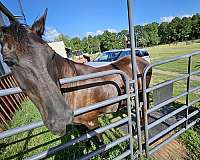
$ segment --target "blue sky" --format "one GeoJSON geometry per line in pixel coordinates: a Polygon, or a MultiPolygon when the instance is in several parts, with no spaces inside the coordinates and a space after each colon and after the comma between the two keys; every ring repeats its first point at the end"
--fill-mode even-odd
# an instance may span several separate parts
{"type": "MultiPolygon", "coordinates": [[[[114,32],[126,29],[128,25],[127,20],[127,9],[126,0],[56,0],[21,0],[23,5],[24,10],[28,24],[32,25],[32,23],[37,17],[41,16],[46,7],[48,10],[48,14],[46,26],[47,28],[47,37],[50,39],[59,34],[63,33],[72,37],[77,36],[82,37],[88,34],[99,34],[103,31],[107,29],[114,32]]],[[[175,16],[189,16],[196,13],[200,13],[200,0],[133,0],[134,23],[143,25],[147,23],[154,22],[168,21],[175,16]]],[[[19,0],[0,0],[5,5],[16,15],[20,15],[19,8],[17,1],[19,0]]]]}

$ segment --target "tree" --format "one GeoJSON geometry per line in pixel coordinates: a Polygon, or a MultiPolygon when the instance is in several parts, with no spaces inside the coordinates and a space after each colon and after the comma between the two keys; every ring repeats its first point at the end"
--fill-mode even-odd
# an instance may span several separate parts
{"type": "Polygon", "coordinates": [[[76,37],[72,38],[70,42],[71,44],[71,49],[74,51],[82,51],[82,47],[80,38],[79,37],[76,37]]]}
{"type": "Polygon", "coordinates": [[[101,51],[104,51],[113,49],[117,49],[119,46],[119,42],[117,40],[117,33],[112,33],[108,31],[104,31],[104,32],[103,34],[99,36],[100,41],[100,45],[101,51]]]}
{"type": "Polygon", "coordinates": [[[56,39],[55,37],[55,41],[63,41],[65,45],[66,48],[71,48],[70,37],[63,34],[60,34],[56,39]]]}
{"type": "Polygon", "coordinates": [[[158,30],[158,34],[160,38],[160,43],[163,44],[169,44],[170,42],[170,36],[169,23],[167,22],[163,22],[159,25],[158,30]]]}
{"type": "MultiPolygon", "coordinates": [[[[166,22],[161,22],[163,23],[159,24],[155,22],[145,25],[146,26],[136,25],[134,28],[135,32],[135,36],[136,46],[139,47],[144,47],[161,44],[167,44],[185,40],[198,39],[200,39],[200,14],[198,13],[190,17],[183,17],[182,19],[178,17],[175,17],[170,23],[166,22]]],[[[81,41],[79,37],[75,37],[71,39],[70,37],[63,34],[59,35],[56,39],[57,40],[62,40],[67,48],[71,48],[74,51],[78,50],[81,51],[91,54],[98,52],[100,51],[98,50],[104,51],[114,49],[120,49],[125,47],[125,38],[128,34],[128,30],[123,30],[117,33],[113,33],[108,31],[103,31],[105,32],[101,35],[93,36],[89,35],[88,37],[84,37],[81,41]]]]}
{"type": "Polygon", "coordinates": [[[158,35],[158,28],[159,24],[154,22],[153,23],[145,25],[144,28],[144,38],[146,39],[147,45],[148,46],[156,45],[159,44],[160,40],[159,36],[158,35]]]}
{"type": "Polygon", "coordinates": [[[125,47],[125,38],[128,34],[128,30],[123,30],[119,32],[118,31],[117,36],[118,46],[116,47],[120,49],[125,47]]]}
{"type": "Polygon", "coordinates": [[[183,17],[185,18],[182,18],[181,24],[182,22],[182,27],[181,32],[182,30],[181,35],[181,41],[191,39],[192,27],[192,23],[191,18],[183,17]]]}
{"type": "Polygon", "coordinates": [[[136,25],[134,28],[135,34],[135,42],[137,47],[143,47],[147,46],[146,38],[147,39],[148,39],[148,35],[145,33],[144,32],[144,27],[140,25],[136,25]]]}
{"type": "Polygon", "coordinates": [[[198,14],[193,15],[191,19],[192,21],[192,39],[199,39],[200,37],[200,14],[196,13],[198,14]]]}
{"type": "Polygon", "coordinates": [[[181,20],[179,17],[175,17],[169,24],[170,25],[169,28],[170,28],[171,42],[176,42],[181,41],[181,31],[182,27],[181,20]]]}

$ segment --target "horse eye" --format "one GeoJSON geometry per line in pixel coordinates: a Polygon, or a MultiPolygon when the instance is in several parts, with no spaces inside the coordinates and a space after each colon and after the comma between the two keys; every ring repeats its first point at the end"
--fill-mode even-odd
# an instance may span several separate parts
{"type": "Polygon", "coordinates": [[[5,61],[6,64],[10,67],[14,66],[14,63],[11,61],[5,61]]]}
{"type": "Polygon", "coordinates": [[[3,60],[9,67],[13,67],[15,64],[13,61],[8,58],[6,58],[3,60]]]}

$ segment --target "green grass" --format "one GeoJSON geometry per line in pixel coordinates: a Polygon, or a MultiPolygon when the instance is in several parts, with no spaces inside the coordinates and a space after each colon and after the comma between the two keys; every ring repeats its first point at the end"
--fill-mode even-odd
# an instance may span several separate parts
{"type": "MultiPolygon", "coordinates": [[[[198,43],[191,43],[190,45],[186,45],[185,42],[180,42],[176,45],[177,44],[165,45],[161,45],[153,47],[147,48],[150,53],[150,54],[152,61],[153,62],[154,62],[170,58],[171,57],[178,56],[190,53],[199,50],[200,52],[200,44],[198,43]]],[[[166,71],[180,72],[180,73],[184,72],[184,74],[187,70],[187,67],[188,59],[183,59],[185,60],[181,60],[174,62],[173,62],[163,65],[160,66],[159,69],[166,71]]],[[[193,62],[192,66],[193,70],[196,70],[196,66],[200,64],[200,55],[196,56],[194,56],[192,60],[193,62]]]]}
{"type": "MultiPolygon", "coordinates": [[[[21,133],[11,137],[4,139],[0,141],[0,159],[23,159],[29,157],[42,151],[48,150],[51,147],[61,144],[65,143],[70,140],[81,135],[83,131],[80,130],[79,127],[71,126],[66,136],[62,137],[57,136],[48,131],[46,127],[37,128],[27,132],[21,133]]],[[[90,140],[81,142],[66,149],[62,152],[51,157],[48,158],[52,159],[77,159],[84,155],[89,153],[94,150],[98,149],[100,144],[97,138],[95,137],[90,140]]],[[[18,111],[11,122],[9,128],[14,128],[40,120],[42,119],[38,111],[30,100],[22,103],[22,110],[18,111]]],[[[112,159],[121,153],[127,150],[128,146],[128,142],[123,142],[117,146],[112,148],[104,153],[97,156],[91,159],[97,160],[104,159],[112,159]]],[[[111,142],[116,139],[125,135],[123,132],[118,129],[112,129],[106,131],[103,135],[103,144],[107,144],[111,142]]],[[[114,115],[108,114],[100,118],[99,121],[100,126],[104,126],[111,123],[111,121],[114,117],[114,115]]]]}
{"type": "Polygon", "coordinates": [[[180,42],[176,45],[177,44],[165,45],[159,45],[154,47],[150,47],[146,49],[150,52],[150,55],[153,61],[158,60],[165,59],[171,57],[177,56],[185,54],[190,53],[194,51],[200,50],[200,44],[198,43],[191,43],[190,45],[186,45],[185,42],[180,42]]]}
{"type": "Polygon", "coordinates": [[[200,126],[199,124],[197,125],[193,128],[184,133],[180,136],[180,140],[185,144],[189,151],[189,153],[190,159],[197,160],[199,160],[200,158],[200,126]]]}

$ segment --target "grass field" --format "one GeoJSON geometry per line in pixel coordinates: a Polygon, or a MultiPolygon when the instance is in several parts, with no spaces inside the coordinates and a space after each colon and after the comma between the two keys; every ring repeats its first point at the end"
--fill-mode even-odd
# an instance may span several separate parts
{"type": "MultiPolygon", "coordinates": [[[[170,58],[171,57],[178,56],[194,52],[195,51],[200,51],[200,43],[191,43],[190,45],[186,45],[186,43],[184,42],[180,42],[176,45],[177,44],[165,45],[161,45],[153,47],[147,48],[150,53],[151,58],[152,62],[154,62],[170,58]]],[[[174,62],[173,62],[160,66],[159,69],[166,71],[171,71],[175,72],[184,73],[187,71],[187,67],[188,59],[183,59],[185,60],[181,60],[174,62]]],[[[196,56],[195,55],[192,59],[192,69],[195,70],[197,69],[196,66],[200,65],[200,55],[196,56]]],[[[197,42],[199,42],[198,40],[197,42]]]]}
{"type": "MultiPolygon", "coordinates": [[[[177,45],[173,44],[169,46],[170,45],[163,45],[147,48],[150,53],[152,62],[155,62],[161,60],[167,59],[171,57],[178,56],[190,53],[196,51],[200,51],[200,44],[198,40],[197,42],[199,43],[191,43],[190,45],[186,45],[185,42],[179,43],[177,45]]],[[[151,85],[153,85],[164,82],[168,80],[179,76],[180,74],[187,73],[188,67],[187,69],[188,59],[183,59],[185,60],[180,60],[156,67],[153,71],[152,82],[151,80],[151,85]],[[158,72],[158,71],[162,71],[163,72],[158,72]]],[[[190,159],[200,159],[200,126],[198,123],[196,126],[191,129],[190,129],[180,136],[179,139],[180,140],[184,143],[189,151],[189,155],[190,159]]],[[[187,85],[186,80],[181,80],[173,84],[173,96],[176,96],[182,93],[187,90],[187,85]]],[[[200,65],[200,55],[199,55],[192,57],[192,71],[198,70],[199,69],[198,65],[200,65]]],[[[200,86],[200,75],[196,75],[198,76],[192,76],[190,86],[192,88],[199,86],[200,86]]],[[[198,91],[194,93],[190,93],[190,97],[189,95],[190,102],[200,97],[200,91],[198,91]]],[[[186,103],[185,97],[182,97],[175,102],[180,103],[183,105],[186,103]]],[[[200,108],[200,103],[195,104],[197,105],[192,106],[191,110],[198,109],[200,108]]]]}
{"type": "MultiPolygon", "coordinates": [[[[53,146],[64,143],[70,139],[77,137],[81,134],[77,128],[73,128],[67,135],[63,137],[59,137],[54,135],[47,131],[46,127],[40,127],[42,128],[35,129],[0,141],[0,159],[23,159],[32,155],[48,149],[53,146]]],[[[154,62],[160,59],[167,59],[167,58],[192,52],[196,50],[200,50],[200,43],[192,43],[189,45],[185,45],[185,43],[178,43],[178,45],[164,45],[148,48],[149,52],[150,52],[152,61],[154,62]]],[[[22,110],[17,113],[14,117],[10,124],[9,128],[12,128],[24,125],[41,119],[39,113],[34,105],[29,101],[25,101],[22,106],[22,110]]],[[[76,159],[98,148],[98,144],[96,139],[92,138],[90,141],[77,144],[61,153],[49,158],[52,159],[76,159]]],[[[181,140],[185,143],[189,150],[191,154],[191,159],[200,159],[200,127],[196,126],[195,128],[191,129],[185,133],[181,136],[181,140]]],[[[185,67],[187,62],[180,61],[180,62],[173,63],[161,66],[156,68],[156,69],[169,72],[169,74],[161,74],[153,71],[152,85],[158,83],[165,81],[171,78],[177,76],[174,74],[170,74],[171,72],[176,73],[182,73],[187,71],[187,67],[185,67]]],[[[98,160],[103,159],[111,159],[113,158],[127,149],[128,145],[127,143],[123,143],[118,146],[111,149],[103,154],[100,155],[93,158],[98,160]]],[[[106,132],[103,136],[103,142],[106,144],[111,142],[117,138],[123,135],[122,131],[115,129],[106,132]]],[[[186,81],[178,81],[174,86],[174,91],[173,95],[177,95],[183,92],[186,88],[186,81]]],[[[103,126],[110,123],[110,122],[114,115],[108,114],[110,115],[105,116],[99,120],[99,124],[103,126]]],[[[193,69],[197,69],[194,66],[200,62],[200,56],[193,59],[194,60],[193,69]]],[[[200,83],[198,80],[193,80],[192,87],[198,86],[200,83]]],[[[195,93],[190,97],[193,98],[199,96],[199,93],[195,93]]],[[[179,102],[184,103],[184,99],[180,99],[179,102]]]]}

